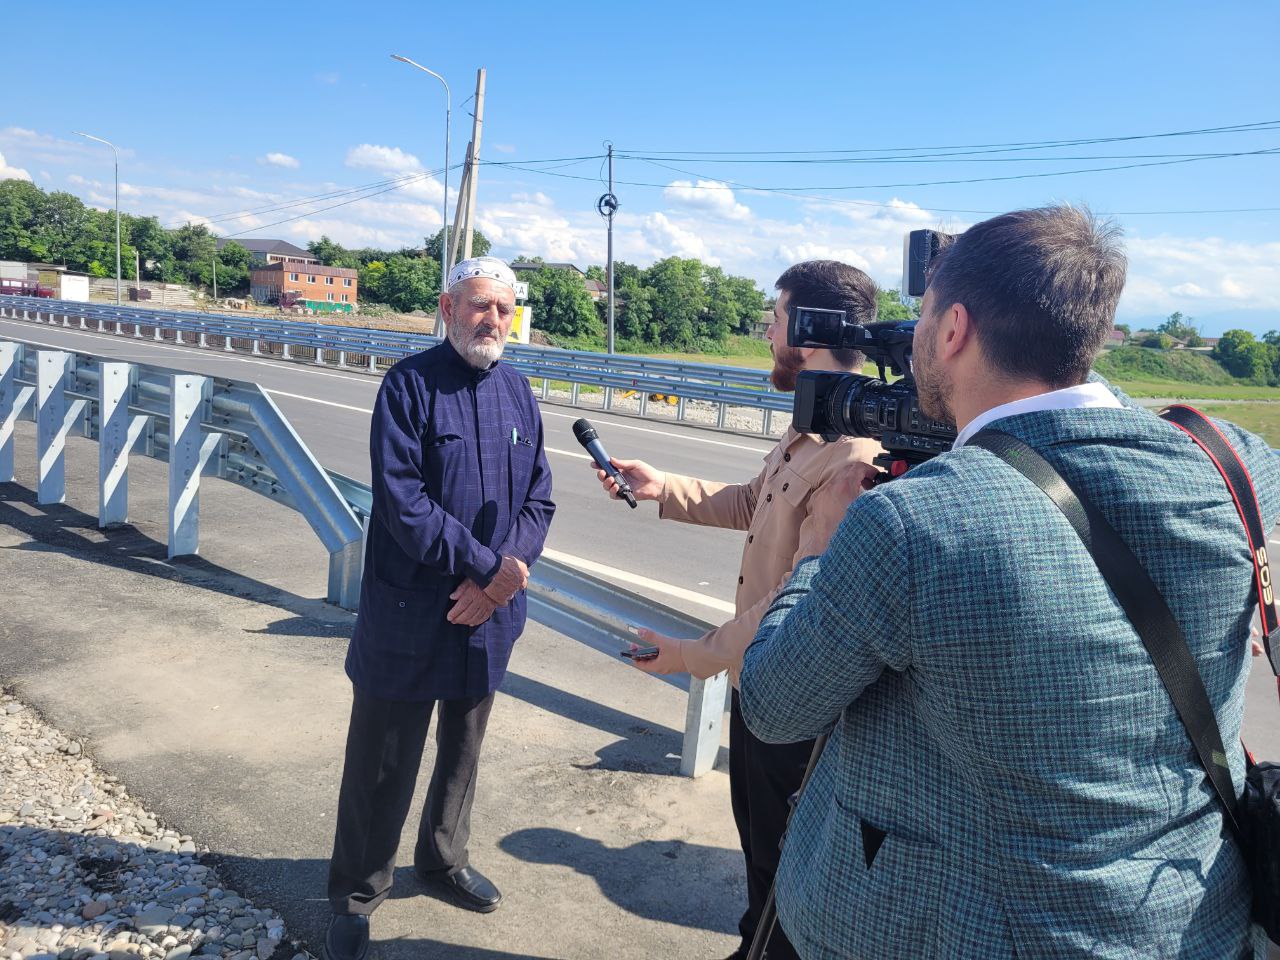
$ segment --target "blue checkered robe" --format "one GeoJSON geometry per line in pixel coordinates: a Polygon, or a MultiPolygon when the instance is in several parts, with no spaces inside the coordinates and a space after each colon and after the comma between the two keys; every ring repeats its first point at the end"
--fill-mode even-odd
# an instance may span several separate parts
{"type": "Polygon", "coordinates": [[[541,417],[527,380],[501,361],[483,372],[471,368],[447,342],[399,361],[383,378],[371,420],[370,447],[373,502],[358,617],[346,661],[347,676],[365,693],[387,700],[412,701],[481,697],[499,688],[514,645],[526,623],[526,596],[523,590],[475,628],[447,622],[452,592],[466,578],[486,587],[498,571],[503,556],[513,556],[532,566],[540,555],[554,511],[551,472],[545,455],[541,417]]]}
{"type": "MultiPolygon", "coordinates": [[[[856,500],[824,557],[804,561],[769,613],[745,656],[740,690],[742,714],[755,734],[768,741],[795,741],[831,731],[831,738],[792,822],[777,878],[779,921],[805,960],[1088,958],[1226,960],[1263,955],[1248,921],[1250,890],[1236,844],[1148,655],[1073,529],[1048,499],[1022,476],[980,447],[961,447],[856,500]]],[[[1239,739],[1254,593],[1243,525],[1214,466],[1186,435],[1148,412],[1130,407],[1030,412],[991,424],[1032,444],[1099,507],[1148,569],[1183,627],[1214,704],[1238,789],[1243,783],[1243,757],[1239,739]]],[[[1221,423],[1251,471],[1268,526],[1280,515],[1280,458],[1255,436],[1221,423]]]]}

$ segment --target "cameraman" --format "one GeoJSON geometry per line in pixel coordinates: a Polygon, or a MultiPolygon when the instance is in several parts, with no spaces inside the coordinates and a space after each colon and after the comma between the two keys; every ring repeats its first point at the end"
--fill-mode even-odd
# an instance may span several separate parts
{"type": "MultiPolygon", "coordinates": [[[[638,500],[658,500],[660,517],[696,524],[748,531],[737,584],[736,617],[697,640],[683,641],[641,630],[640,641],[660,648],[655,660],[635,662],[640,669],[656,673],[687,672],[704,679],[727,669],[735,686],[743,651],[754,636],[760,620],[800,559],[821,552],[858,489],[857,482],[874,472],[869,462],[880,451],[875,441],[844,438],[830,444],[789,428],[765,459],[764,469],[747,483],[729,485],[660,472],[643,461],[612,461],[625,476],[638,500]]],[[[748,906],[739,923],[743,944],[733,957],[746,956],[777,866],[790,796],[798,789],[812,748],[812,733],[794,739],[805,742],[769,744],[756,739],[743,725],[736,692],[732,695],[730,733],[730,778],[732,807],[746,861],[748,906]]],[[[858,371],[864,359],[859,351],[792,348],[786,343],[789,305],[846,310],[851,321],[873,323],[877,309],[875,284],[863,271],[838,261],[804,261],[786,270],[775,284],[779,292],[768,333],[774,364],[770,380],[778,390],[793,391],[801,370],[858,371]]],[[[796,955],[779,932],[770,943],[770,960],[788,960],[796,955]]],[[[596,471],[606,491],[616,496],[617,484],[602,471],[596,471]]]]}
{"type": "MultiPolygon", "coordinates": [[[[997,455],[965,442],[988,424],[1019,438],[1043,455],[1105,515],[1156,582],[1187,638],[1218,720],[1238,793],[1245,763],[1239,738],[1255,593],[1245,531],[1224,482],[1205,453],[1176,427],[1125,401],[1088,373],[1111,329],[1126,270],[1117,230],[1068,205],[996,216],[960,235],[935,263],[915,335],[914,368],[924,413],[957,424],[955,448],[857,500],[821,558],[805,560],[768,613],[744,659],[739,691],[743,718],[762,741],[785,742],[832,732],[791,824],[777,878],[777,915],[790,940],[805,958],[1168,958],[1233,960],[1257,955],[1249,920],[1250,889],[1238,847],[1151,659],[1082,542],[1051,501],[997,455]]],[[[1219,422],[1250,470],[1268,529],[1280,515],[1280,460],[1260,438],[1219,422]]]]}

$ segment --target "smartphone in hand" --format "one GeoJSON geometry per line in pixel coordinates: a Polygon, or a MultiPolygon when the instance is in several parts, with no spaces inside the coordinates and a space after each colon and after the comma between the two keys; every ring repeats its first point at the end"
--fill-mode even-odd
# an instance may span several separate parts
{"type": "Polygon", "coordinates": [[[620,656],[637,661],[647,661],[655,658],[660,654],[660,649],[654,645],[647,647],[640,647],[634,650],[624,650],[620,651],[620,656]]]}

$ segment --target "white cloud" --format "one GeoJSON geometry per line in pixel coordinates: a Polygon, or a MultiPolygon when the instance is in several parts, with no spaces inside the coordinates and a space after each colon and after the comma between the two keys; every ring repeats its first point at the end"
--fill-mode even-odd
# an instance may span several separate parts
{"type": "Polygon", "coordinates": [[[663,195],[667,202],[674,205],[701,211],[711,215],[733,220],[745,220],[752,215],[748,207],[736,201],[732,189],[725,184],[717,181],[699,180],[695,183],[687,180],[675,180],[664,189],[663,195]]]}
{"type": "Polygon", "coordinates": [[[279,152],[270,152],[257,160],[261,164],[290,169],[296,169],[300,166],[300,162],[295,158],[289,155],[279,152]]]}
{"type": "Polygon", "coordinates": [[[1273,311],[1280,309],[1280,242],[1246,243],[1215,237],[1190,237],[1165,234],[1149,237],[1131,235],[1126,244],[1129,261],[1129,278],[1122,301],[1122,311],[1143,314],[1157,314],[1185,308],[1185,300],[1194,299],[1199,312],[1208,314],[1218,310],[1237,310],[1245,300],[1250,308],[1273,311]]]}
{"type": "Polygon", "coordinates": [[[32,179],[29,173],[25,170],[17,167],[9,166],[5,159],[4,154],[0,152],[0,179],[17,179],[30,181],[32,179]]]}
{"type": "Polygon", "coordinates": [[[517,149],[514,145],[502,143],[493,143],[492,148],[496,151],[505,154],[515,154],[517,149]]]}
{"type": "Polygon", "coordinates": [[[423,168],[421,163],[415,155],[404,152],[400,148],[369,144],[361,144],[348,150],[345,162],[347,167],[369,169],[379,172],[399,175],[420,172],[423,168]]]}

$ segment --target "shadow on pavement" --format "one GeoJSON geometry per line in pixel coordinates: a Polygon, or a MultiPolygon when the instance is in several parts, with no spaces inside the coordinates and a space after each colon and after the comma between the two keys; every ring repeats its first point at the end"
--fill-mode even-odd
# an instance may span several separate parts
{"type": "Polygon", "coordinates": [[[2,548],[13,551],[54,550],[75,555],[79,559],[164,580],[177,581],[228,596],[250,598],[286,609],[295,616],[279,620],[262,633],[323,637],[350,636],[350,624],[323,619],[316,614],[339,612],[320,600],[303,597],[194,556],[167,559],[167,545],[148,536],[130,523],[99,530],[97,517],[63,504],[37,504],[35,492],[16,483],[0,483],[0,526],[8,526],[31,538],[28,543],[2,548]]]}
{"type": "Polygon", "coordinates": [[[530,828],[513,832],[500,842],[500,848],[514,857],[533,863],[567,866],[594,879],[601,892],[618,907],[642,918],[724,933],[734,933],[737,929],[725,910],[724,915],[710,922],[706,916],[684,909],[684,904],[671,900],[670,891],[678,887],[678,882],[665,880],[668,875],[681,874],[687,884],[689,874],[721,875],[741,868],[741,854],[735,850],[676,841],[642,841],[621,849],[609,848],[600,841],[580,834],[552,828],[530,828]]]}

